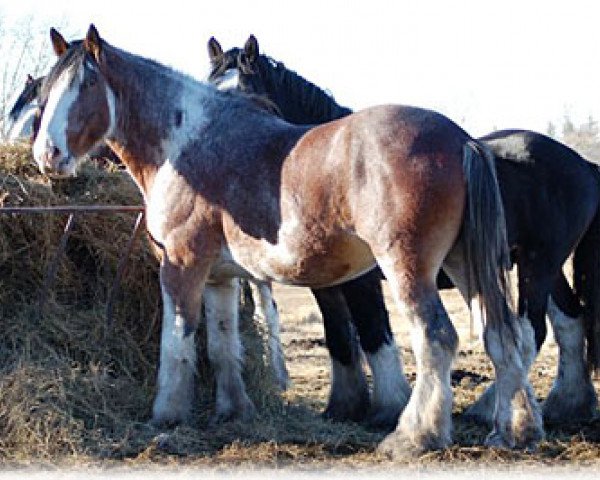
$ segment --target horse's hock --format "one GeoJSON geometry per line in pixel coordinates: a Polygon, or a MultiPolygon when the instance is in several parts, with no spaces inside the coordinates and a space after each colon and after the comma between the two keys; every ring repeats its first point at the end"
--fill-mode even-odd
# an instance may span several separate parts
{"type": "MultiPolygon", "coordinates": [[[[37,401],[57,408],[37,409],[20,419],[0,421],[6,440],[13,453],[18,451],[18,445],[35,452],[35,442],[46,443],[46,438],[78,430],[84,442],[87,427],[114,426],[115,417],[125,422],[148,420],[150,413],[159,354],[161,311],[157,261],[145,235],[140,236],[129,253],[113,302],[112,322],[108,326],[105,312],[120,262],[131,238],[137,212],[91,213],[76,213],[76,220],[64,244],[64,252],[56,259],[67,218],[66,214],[0,214],[0,318],[3,334],[0,344],[0,367],[3,373],[0,404],[5,412],[30,412],[30,405],[14,405],[15,402],[37,401]],[[49,283],[48,266],[56,267],[49,283]],[[90,388],[90,381],[98,388],[90,388]]],[[[57,205],[140,205],[139,191],[124,172],[87,166],[77,178],[51,183],[32,166],[29,147],[0,147],[0,207],[23,207],[57,205]]],[[[252,320],[254,307],[242,297],[240,310],[242,337],[244,343],[247,381],[257,405],[263,405],[275,392],[268,369],[263,331],[252,320]]],[[[212,377],[205,354],[205,330],[201,329],[197,337],[199,346],[199,393],[201,404],[212,405],[212,377]]],[[[66,443],[56,439],[56,448],[68,448],[66,443]]]]}

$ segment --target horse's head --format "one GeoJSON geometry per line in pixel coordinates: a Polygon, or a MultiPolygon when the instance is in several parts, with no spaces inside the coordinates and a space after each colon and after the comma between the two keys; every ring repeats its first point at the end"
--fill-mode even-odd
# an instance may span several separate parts
{"type": "Polygon", "coordinates": [[[236,88],[246,93],[262,95],[268,93],[259,67],[260,57],[258,42],[254,35],[250,35],[243,48],[232,48],[224,53],[218,41],[212,36],[208,43],[208,52],[211,64],[211,71],[207,80],[216,85],[221,90],[236,88]]]}
{"type": "Polygon", "coordinates": [[[257,95],[267,98],[281,117],[292,123],[303,124],[313,124],[326,122],[350,114],[351,110],[337,104],[332,96],[317,86],[268,56],[260,54],[257,39],[251,34],[242,49],[234,48],[224,52],[213,36],[208,43],[208,51],[212,69],[207,81],[216,85],[220,90],[237,89],[245,93],[257,95]]]}
{"type": "Polygon", "coordinates": [[[33,154],[40,170],[44,173],[56,176],[74,176],[79,160],[110,133],[115,123],[115,96],[102,74],[102,66],[105,61],[104,48],[106,44],[99,35],[95,27],[91,25],[84,40],[67,43],[56,30],[51,29],[51,40],[55,53],[60,57],[43,82],[40,100],[42,113],[33,147],[33,154]]]}
{"type": "Polygon", "coordinates": [[[9,118],[12,122],[16,122],[27,108],[32,107],[38,107],[38,100],[41,89],[41,87],[44,77],[40,77],[35,79],[30,75],[28,73],[24,87],[11,108],[8,115],[9,118]]]}
{"type": "Polygon", "coordinates": [[[24,87],[13,102],[8,114],[5,126],[7,138],[11,141],[32,137],[33,128],[35,126],[39,104],[39,95],[44,77],[34,79],[31,75],[27,75],[24,87]]]}

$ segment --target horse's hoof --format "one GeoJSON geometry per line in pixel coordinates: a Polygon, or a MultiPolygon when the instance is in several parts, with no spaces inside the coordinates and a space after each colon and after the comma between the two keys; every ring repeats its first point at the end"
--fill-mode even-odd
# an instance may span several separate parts
{"type": "Polygon", "coordinates": [[[258,414],[252,401],[248,399],[243,405],[236,408],[232,407],[227,409],[221,410],[216,412],[209,421],[209,426],[216,426],[223,423],[235,421],[247,422],[253,419],[258,414]]]}
{"type": "Polygon", "coordinates": [[[359,423],[363,421],[369,409],[369,402],[368,397],[362,399],[355,405],[351,405],[350,402],[334,402],[330,401],[326,408],[321,415],[323,419],[330,420],[334,422],[345,422],[349,421],[359,423]]]}
{"type": "Polygon", "coordinates": [[[447,447],[451,443],[438,437],[430,436],[424,436],[417,440],[397,431],[388,435],[381,443],[376,450],[382,454],[393,460],[412,460],[427,452],[434,450],[441,450],[447,447]]]}
{"type": "Polygon", "coordinates": [[[598,400],[593,385],[590,384],[574,395],[569,396],[552,389],[542,407],[544,421],[549,424],[555,424],[570,423],[575,419],[578,421],[585,422],[589,421],[595,417],[598,405],[598,400]]]}
{"type": "Polygon", "coordinates": [[[503,436],[497,431],[492,431],[487,437],[484,443],[485,446],[493,448],[509,449],[513,449],[515,445],[514,444],[514,440],[511,438],[507,438],[503,436]]]}
{"type": "Polygon", "coordinates": [[[173,450],[173,440],[170,436],[172,435],[162,432],[152,439],[152,443],[155,445],[156,449],[167,452],[173,450]]]}
{"type": "Polygon", "coordinates": [[[360,422],[364,420],[370,407],[369,391],[366,384],[359,384],[355,392],[351,395],[331,395],[325,409],[321,415],[322,418],[336,422],[360,422]]]}
{"type": "Polygon", "coordinates": [[[364,421],[365,426],[370,429],[381,431],[389,433],[394,431],[396,429],[401,412],[396,408],[387,408],[372,409],[364,421]]]}
{"type": "Polygon", "coordinates": [[[530,451],[536,448],[539,443],[545,438],[545,434],[541,414],[536,404],[536,408],[532,416],[531,410],[515,409],[513,413],[512,430],[514,440],[516,448],[523,448],[530,451]]]}
{"type": "Polygon", "coordinates": [[[153,415],[150,421],[151,425],[157,428],[163,428],[170,429],[182,424],[186,424],[189,419],[189,412],[185,411],[166,410],[155,407],[153,413],[153,415]]]}
{"type": "Polygon", "coordinates": [[[477,401],[466,409],[462,414],[461,417],[463,420],[491,428],[493,427],[494,421],[493,417],[494,407],[489,407],[486,402],[481,401],[477,401]]]}

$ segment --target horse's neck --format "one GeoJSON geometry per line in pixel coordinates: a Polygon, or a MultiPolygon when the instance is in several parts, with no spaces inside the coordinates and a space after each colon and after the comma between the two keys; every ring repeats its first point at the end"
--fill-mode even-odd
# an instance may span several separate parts
{"type": "Polygon", "coordinates": [[[334,99],[318,87],[307,80],[285,69],[281,74],[281,81],[272,83],[273,96],[285,119],[293,123],[310,124],[323,123],[349,115],[353,111],[336,103],[334,99]]]}
{"type": "Polygon", "coordinates": [[[106,142],[123,162],[146,196],[152,187],[155,175],[166,160],[177,154],[172,148],[177,147],[176,136],[184,137],[189,123],[194,121],[195,115],[192,108],[198,108],[200,92],[196,92],[191,80],[183,75],[154,63],[118,50],[111,63],[111,68],[104,72],[109,85],[115,94],[116,104],[116,119],[114,128],[106,142]]]}

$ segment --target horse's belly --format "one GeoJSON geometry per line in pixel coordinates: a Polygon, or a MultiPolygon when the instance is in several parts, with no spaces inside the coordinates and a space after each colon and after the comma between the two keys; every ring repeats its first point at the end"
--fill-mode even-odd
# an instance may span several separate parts
{"type": "Polygon", "coordinates": [[[278,282],[300,286],[323,287],[339,284],[357,277],[374,267],[375,261],[371,251],[367,244],[355,236],[343,236],[312,247],[297,246],[285,244],[281,244],[267,248],[262,259],[258,262],[258,267],[265,277],[278,282]]]}

